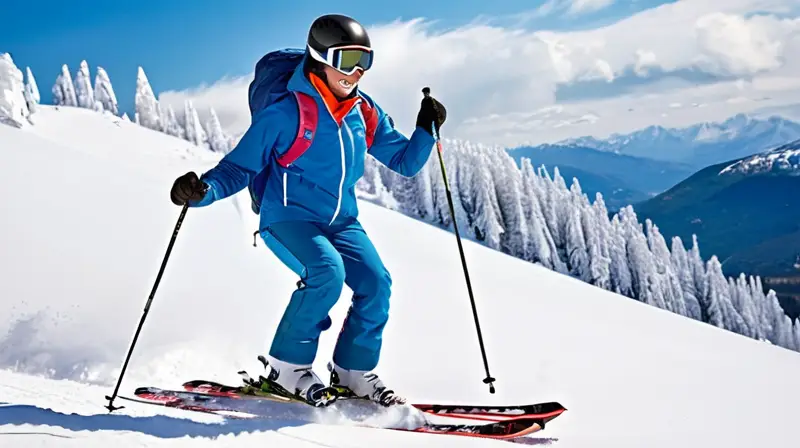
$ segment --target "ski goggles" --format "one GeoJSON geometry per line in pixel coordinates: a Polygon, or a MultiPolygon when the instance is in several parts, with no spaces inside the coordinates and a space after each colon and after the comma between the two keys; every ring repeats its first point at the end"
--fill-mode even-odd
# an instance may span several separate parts
{"type": "Polygon", "coordinates": [[[365,71],[369,70],[372,65],[374,56],[374,51],[369,48],[361,46],[344,46],[331,48],[323,53],[318,52],[310,46],[308,46],[309,52],[313,59],[325,64],[348,76],[353,74],[359,69],[365,71]]]}

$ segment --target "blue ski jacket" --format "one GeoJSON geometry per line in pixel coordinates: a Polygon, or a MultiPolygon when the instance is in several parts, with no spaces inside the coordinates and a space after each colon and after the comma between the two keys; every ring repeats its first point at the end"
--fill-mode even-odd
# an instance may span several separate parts
{"type": "Polygon", "coordinates": [[[255,115],[249,128],[235,148],[214,167],[200,177],[209,187],[204,199],[189,205],[201,207],[235,194],[249,185],[250,180],[264,168],[269,169],[261,205],[260,224],[262,229],[275,222],[298,220],[332,224],[359,216],[354,185],[363,175],[366,153],[370,154],[390,169],[406,177],[411,177],[420,171],[428,159],[435,140],[424,128],[417,127],[409,138],[395,129],[392,119],[373,100],[378,116],[378,123],[372,146],[367,150],[364,120],[357,104],[351,108],[339,126],[328,109],[323,98],[303,72],[303,63],[300,63],[290,78],[287,88],[312,95],[319,109],[316,135],[308,150],[286,169],[277,162],[277,157],[288,149],[296,135],[299,121],[297,104],[291,94],[274,103],[255,115]]]}

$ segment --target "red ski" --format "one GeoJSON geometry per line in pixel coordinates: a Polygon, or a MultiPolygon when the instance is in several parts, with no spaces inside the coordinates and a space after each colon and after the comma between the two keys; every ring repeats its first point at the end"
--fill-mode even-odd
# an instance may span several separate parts
{"type": "MultiPolygon", "coordinates": [[[[444,417],[465,418],[475,420],[501,421],[510,418],[528,417],[543,420],[545,423],[558,416],[566,410],[562,405],[556,402],[545,402],[533,404],[497,406],[450,404],[423,404],[411,403],[410,405],[428,414],[436,415],[444,417]]],[[[274,394],[265,393],[258,389],[250,386],[237,387],[211,381],[199,380],[193,380],[183,384],[184,390],[223,397],[236,398],[259,398],[280,401],[292,401],[293,399],[274,394]]],[[[340,398],[339,400],[352,400],[349,398],[340,398]]]]}
{"type": "MultiPolygon", "coordinates": [[[[167,390],[151,387],[140,387],[134,392],[137,398],[119,397],[127,400],[197,412],[210,413],[230,418],[243,419],[285,418],[311,421],[315,412],[320,410],[301,401],[274,394],[266,393],[244,387],[235,387],[213,382],[198,380],[184,383],[185,390],[167,390]]],[[[445,422],[428,422],[414,429],[396,428],[378,428],[390,430],[499,439],[514,439],[542,430],[548,422],[560,415],[566,410],[557,402],[514,406],[482,406],[410,404],[427,415],[443,417],[445,422]]],[[[371,407],[378,413],[384,407],[362,399],[346,399],[340,401],[371,407]]]]}

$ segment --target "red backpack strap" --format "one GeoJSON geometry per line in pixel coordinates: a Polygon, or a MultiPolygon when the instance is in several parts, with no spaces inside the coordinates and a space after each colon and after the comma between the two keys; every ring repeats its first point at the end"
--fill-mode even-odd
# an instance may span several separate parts
{"type": "Polygon", "coordinates": [[[370,148],[373,142],[378,123],[378,117],[377,110],[371,105],[367,99],[362,96],[360,103],[360,107],[365,123],[365,135],[367,146],[367,148],[370,148]]]}
{"type": "Polygon", "coordinates": [[[313,141],[318,121],[318,107],[313,97],[301,92],[294,91],[298,106],[299,112],[298,116],[299,120],[297,134],[293,143],[287,151],[277,159],[278,163],[284,167],[288,167],[296,160],[309,148],[313,141]]]}

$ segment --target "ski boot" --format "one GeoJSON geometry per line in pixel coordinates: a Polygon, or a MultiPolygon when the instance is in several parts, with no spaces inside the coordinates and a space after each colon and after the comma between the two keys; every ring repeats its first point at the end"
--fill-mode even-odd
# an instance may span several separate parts
{"type": "Polygon", "coordinates": [[[312,369],[311,365],[296,365],[272,358],[270,363],[264,356],[257,357],[264,366],[267,376],[260,375],[258,380],[253,380],[246,376],[245,380],[250,386],[256,387],[262,392],[282,396],[294,400],[300,401],[315,407],[325,407],[335,402],[338,397],[336,389],[325,385],[312,369]]]}
{"type": "Polygon", "coordinates": [[[348,370],[342,368],[332,362],[328,362],[328,369],[330,372],[330,385],[337,391],[337,395],[343,399],[363,399],[375,402],[387,407],[393,405],[406,403],[405,398],[396,395],[393,390],[387,389],[378,376],[374,373],[366,371],[348,370]]]}

